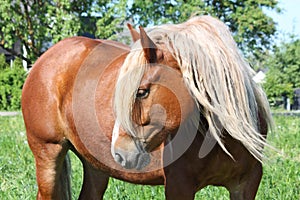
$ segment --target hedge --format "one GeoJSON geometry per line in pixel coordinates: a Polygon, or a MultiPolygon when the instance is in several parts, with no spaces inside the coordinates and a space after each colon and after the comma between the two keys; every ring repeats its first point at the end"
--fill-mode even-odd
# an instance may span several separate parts
{"type": "Polygon", "coordinates": [[[18,58],[14,60],[12,67],[10,67],[10,65],[5,62],[5,56],[2,54],[0,54],[0,110],[5,111],[19,110],[21,107],[21,103],[20,105],[21,99],[22,87],[26,78],[26,72],[23,68],[22,65],[22,61],[18,58]]]}

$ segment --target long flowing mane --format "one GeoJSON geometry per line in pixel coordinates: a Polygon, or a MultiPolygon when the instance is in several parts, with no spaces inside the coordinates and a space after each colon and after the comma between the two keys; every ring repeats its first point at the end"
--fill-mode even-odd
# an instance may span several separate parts
{"type": "MultiPolygon", "coordinates": [[[[241,142],[255,158],[261,161],[263,157],[262,149],[266,144],[265,137],[259,133],[260,129],[258,126],[258,108],[261,116],[271,125],[272,121],[267,100],[261,88],[252,79],[254,72],[249,65],[243,58],[226,25],[220,21],[210,16],[202,16],[198,17],[194,17],[184,23],[175,25],[163,25],[154,27],[147,32],[154,42],[159,44],[163,43],[172,54],[178,63],[187,87],[191,94],[198,104],[205,108],[204,115],[208,122],[210,134],[214,137],[223,150],[230,155],[223,143],[220,125],[234,138],[241,142]]],[[[138,41],[133,47],[130,53],[127,57],[121,69],[116,88],[114,104],[117,120],[128,133],[134,134],[134,130],[131,117],[132,115],[132,109],[136,93],[145,70],[147,66],[143,53],[138,41]]]]}

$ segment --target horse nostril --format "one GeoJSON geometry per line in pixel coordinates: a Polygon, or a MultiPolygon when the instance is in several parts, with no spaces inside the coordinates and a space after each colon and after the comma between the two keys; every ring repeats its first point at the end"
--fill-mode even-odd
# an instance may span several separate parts
{"type": "Polygon", "coordinates": [[[124,158],[123,158],[121,154],[117,153],[115,153],[115,157],[114,157],[116,162],[120,163],[124,168],[126,164],[126,162],[124,158]]]}
{"type": "Polygon", "coordinates": [[[120,154],[119,153],[115,153],[115,160],[120,163],[124,160],[120,154]]]}

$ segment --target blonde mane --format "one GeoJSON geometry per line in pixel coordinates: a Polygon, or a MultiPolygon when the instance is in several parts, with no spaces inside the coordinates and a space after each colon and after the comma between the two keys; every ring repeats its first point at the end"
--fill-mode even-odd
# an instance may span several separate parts
{"type": "MultiPolygon", "coordinates": [[[[260,86],[256,85],[252,79],[254,72],[246,61],[242,57],[232,37],[230,32],[224,23],[210,16],[202,16],[192,18],[185,23],[174,25],[163,25],[154,27],[148,31],[150,38],[156,43],[163,43],[172,54],[179,64],[185,83],[191,94],[198,104],[205,108],[204,116],[207,120],[209,127],[209,131],[224,151],[230,155],[223,143],[221,132],[223,128],[234,138],[242,143],[257,160],[262,161],[263,157],[263,147],[267,144],[265,138],[259,133],[260,129],[258,126],[258,109],[265,120],[270,125],[272,121],[267,100],[260,86]]],[[[134,126],[131,119],[132,113],[132,107],[135,100],[135,96],[141,80],[146,69],[146,62],[139,40],[133,47],[130,53],[122,66],[116,87],[114,103],[117,120],[128,133],[134,135],[134,126]]]]}

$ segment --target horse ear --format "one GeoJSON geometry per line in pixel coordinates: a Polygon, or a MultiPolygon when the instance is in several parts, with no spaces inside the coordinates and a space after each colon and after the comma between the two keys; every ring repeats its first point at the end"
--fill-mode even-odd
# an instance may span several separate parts
{"type": "Polygon", "coordinates": [[[145,56],[146,60],[150,63],[155,63],[157,60],[157,54],[156,56],[157,46],[155,44],[149,37],[146,33],[143,27],[140,26],[139,28],[140,30],[140,36],[141,42],[145,56]]]}
{"type": "Polygon", "coordinates": [[[127,23],[127,26],[130,32],[133,42],[135,42],[140,39],[140,34],[135,30],[131,24],[127,23]]]}

